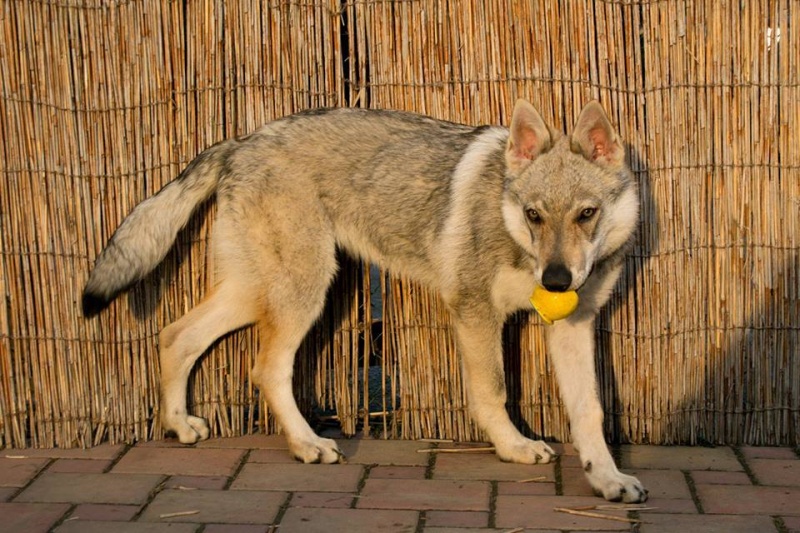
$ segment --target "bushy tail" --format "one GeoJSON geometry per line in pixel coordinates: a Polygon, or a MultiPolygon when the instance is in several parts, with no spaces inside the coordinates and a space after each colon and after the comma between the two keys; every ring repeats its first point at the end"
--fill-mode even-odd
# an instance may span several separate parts
{"type": "Polygon", "coordinates": [[[97,259],[83,293],[82,304],[84,316],[91,317],[103,310],[115,296],[154,269],[164,258],[173,244],[179,231],[185,226],[195,209],[215,192],[227,154],[226,143],[222,142],[208,149],[191,162],[178,178],[168,184],[155,195],[136,206],[121,224],[97,259]]]}

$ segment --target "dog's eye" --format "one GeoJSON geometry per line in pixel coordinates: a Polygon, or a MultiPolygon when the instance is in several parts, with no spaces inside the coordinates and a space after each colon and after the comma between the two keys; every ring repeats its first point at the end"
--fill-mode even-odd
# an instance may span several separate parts
{"type": "Polygon", "coordinates": [[[579,216],[579,222],[584,222],[589,220],[594,217],[598,209],[593,207],[589,207],[582,210],[579,216]]]}
{"type": "Polygon", "coordinates": [[[534,223],[538,223],[541,222],[541,216],[537,210],[532,208],[529,208],[525,210],[525,212],[526,216],[530,222],[534,223]]]}

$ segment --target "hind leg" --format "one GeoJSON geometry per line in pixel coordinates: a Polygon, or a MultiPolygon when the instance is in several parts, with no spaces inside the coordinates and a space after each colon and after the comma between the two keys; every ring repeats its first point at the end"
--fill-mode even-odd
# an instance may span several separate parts
{"type": "Polygon", "coordinates": [[[159,338],[161,375],[161,421],[164,429],[175,433],[181,443],[190,444],[209,438],[209,430],[207,422],[203,418],[188,415],[186,403],[188,379],[192,368],[197,360],[216,339],[229,332],[254,322],[255,318],[236,291],[221,285],[202,302],[188,313],[162,330],[159,338]]]}
{"type": "Polygon", "coordinates": [[[323,238],[316,241],[298,239],[289,244],[288,239],[284,241],[283,252],[306,260],[291,261],[291,269],[272,268],[270,287],[258,320],[260,347],[252,371],[252,377],[286,436],[291,454],[305,463],[339,463],[343,457],[334,441],[317,436],[304,418],[297,405],[293,393],[292,381],[295,355],[308,331],[323,309],[326,292],[336,270],[335,250],[332,238],[323,238]]]}
{"type": "Polygon", "coordinates": [[[291,307],[282,305],[262,317],[258,323],[261,347],[256,359],[252,375],[271,410],[286,436],[291,454],[297,459],[306,463],[338,463],[344,458],[334,440],[322,438],[316,435],[298,408],[292,391],[292,381],[295,355],[303,339],[321,310],[322,306],[321,299],[318,306],[310,306],[296,297],[291,307]]]}

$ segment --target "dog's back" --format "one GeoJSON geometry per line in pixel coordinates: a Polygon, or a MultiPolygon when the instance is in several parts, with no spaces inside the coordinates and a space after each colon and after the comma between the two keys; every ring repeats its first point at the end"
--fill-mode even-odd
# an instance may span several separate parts
{"type": "MultiPolygon", "coordinates": [[[[473,143],[491,128],[478,128],[434,120],[409,113],[352,109],[332,109],[299,114],[271,123],[244,139],[227,160],[228,171],[219,183],[220,219],[234,220],[238,211],[249,213],[240,223],[249,227],[259,225],[253,217],[253,210],[271,219],[290,217],[290,211],[304,209],[309,218],[293,239],[302,239],[309,226],[317,228],[309,238],[316,240],[330,232],[337,244],[354,255],[424,281],[433,281],[432,263],[436,260],[439,236],[454,205],[453,182],[456,169],[473,143]]],[[[492,150],[493,161],[475,161],[476,165],[494,166],[495,179],[487,180],[498,207],[503,186],[502,154],[506,132],[503,128],[493,128],[495,132],[492,150]]],[[[225,227],[220,229],[228,239],[244,230],[225,227]]]]}

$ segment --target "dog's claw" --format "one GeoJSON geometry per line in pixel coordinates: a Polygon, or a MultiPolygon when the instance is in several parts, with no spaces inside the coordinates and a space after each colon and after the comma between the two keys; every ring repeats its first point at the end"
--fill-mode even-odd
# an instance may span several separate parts
{"type": "Polygon", "coordinates": [[[200,417],[187,415],[183,417],[176,417],[171,420],[165,420],[163,424],[165,431],[174,433],[182,444],[194,444],[199,441],[208,439],[210,435],[210,431],[207,421],[200,417]]]}
{"type": "Polygon", "coordinates": [[[330,464],[346,462],[344,454],[339,450],[337,444],[334,440],[315,436],[312,440],[290,443],[290,450],[293,456],[298,460],[306,464],[315,463],[330,464]]]}
{"type": "Polygon", "coordinates": [[[599,476],[588,475],[589,480],[593,487],[596,494],[603,497],[608,501],[630,503],[644,503],[648,498],[648,492],[637,478],[621,473],[617,471],[606,476],[604,479],[599,476]]]}
{"type": "Polygon", "coordinates": [[[536,441],[528,439],[524,439],[511,445],[495,445],[497,456],[503,461],[524,464],[544,464],[548,463],[558,455],[552,448],[542,441],[536,441]]]}

